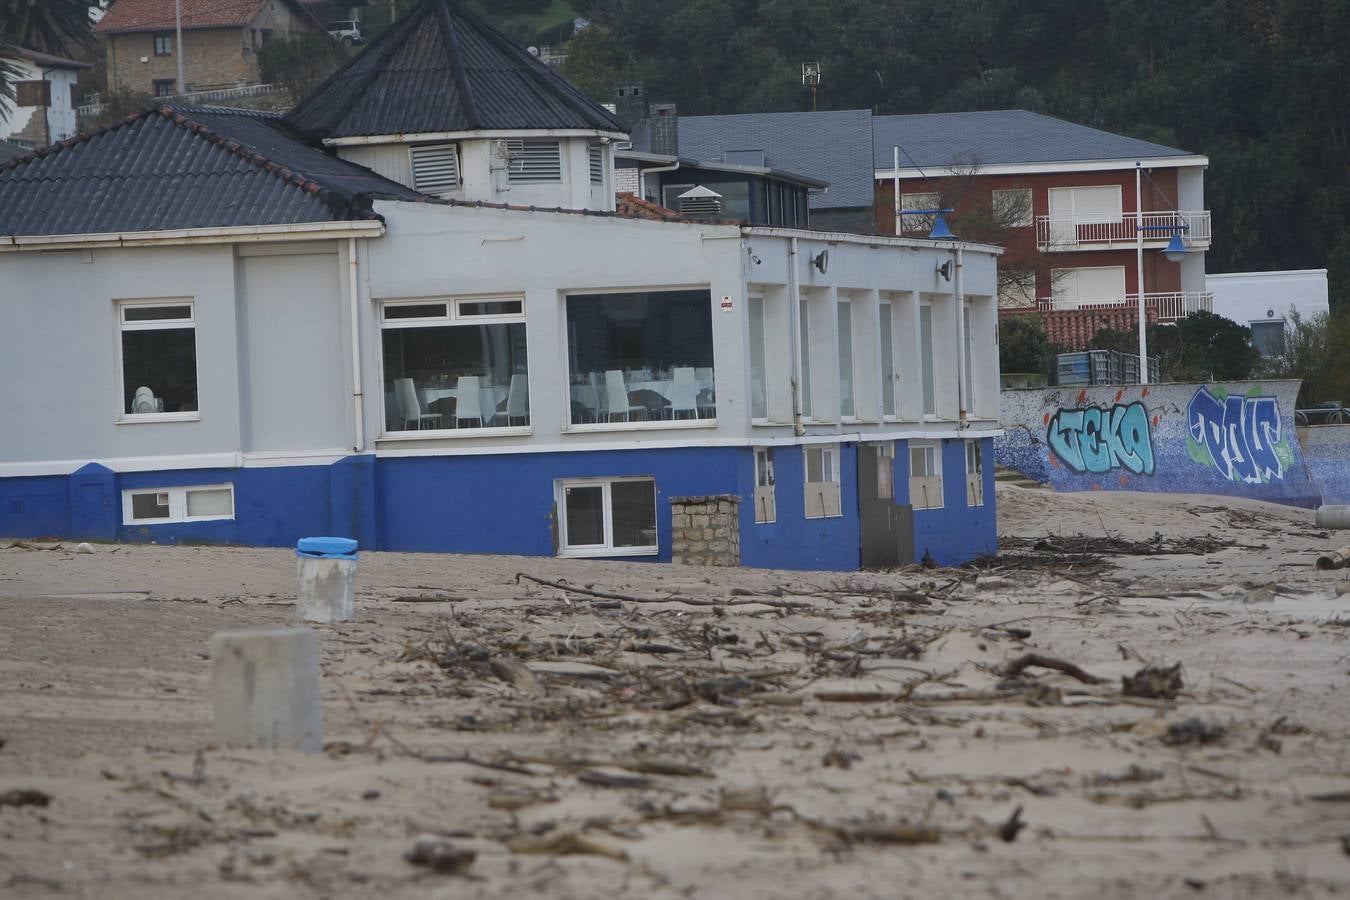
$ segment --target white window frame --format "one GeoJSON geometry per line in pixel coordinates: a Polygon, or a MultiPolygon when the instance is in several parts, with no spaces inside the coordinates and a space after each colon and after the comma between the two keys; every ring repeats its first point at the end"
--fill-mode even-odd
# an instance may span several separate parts
{"type": "Polygon", "coordinates": [[[122,525],[131,526],[173,524],[208,521],[233,521],[236,517],[234,485],[230,483],[205,485],[188,485],[159,488],[142,488],[126,489],[122,491],[122,525]],[[187,498],[190,493],[226,490],[230,493],[231,511],[228,515],[215,514],[192,516],[187,513],[187,498]],[[145,494],[166,495],[169,515],[159,518],[134,518],[132,497],[145,494]]]}
{"type": "Polygon", "coordinates": [[[1015,203],[1025,213],[1016,220],[1000,223],[1006,227],[1027,227],[1034,224],[1033,203],[1033,193],[1031,187],[1019,188],[997,189],[991,190],[991,210],[997,218],[1001,205],[1005,208],[1015,203]]]}
{"type": "Polygon", "coordinates": [[[942,462],[942,446],[940,441],[919,441],[911,440],[908,445],[909,459],[909,490],[911,507],[916,510],[940,509],[944,508],[943,493],[942,462]],[[916,451],[923,454],[925,461],[923,474],[915,474],[914,458],[916,451]]]}
{"type": "Polygon", "coordinates": [[[755,480],[755,524],[770,524],[776,522],[776,477],[774,467],[774,447],[755,447],[754,452],[755,480]]]}
{"type": "Polygon", "coordinates": [[[985,505],[984,481],[983,472],[983,448],[980,441],[967,439],[965,443],[965,466],[967,503],[968,507],[981,507],[985,505]]]}
{"type": "MultiPolygon", "coordinates": [[[[445,297],[378,299],[378,324],[381,334],[386,329],[504,324],[523,324],[527,321],[525,295],[520,293],[505,294],[480,294],[445,297]],[[519,302],[520,312],[483,314],[463,312],[466,306],[475,303],[519,302]],[[442,314],[405,318],[388,318],[387,311],[391,308],[429,306],[442,305],[442,314]]],[[[385,427],[381,434],[382,439],[410,440],[425,439],[465,438],[508,434],[528,435],[532,433],[533,415],[527,425],[486,425],[476,428],[442,428],[425,430],[389,430],[384,385],[386,381],[382,338],[378,351],[381,421],[385,427]]],[[[527,324],[527,355],[529,337],[527,324]]]]}
{"type": "Polygon", "coordinates": [[[187,326],[192,329],[194,345],[194,365],[197,361],[196,345],[197,325],[195,314],[195,299],[190,297],[123,300],[115,301],[115,313],[117,329],[115,340],[115,357],[118,411],[117,424],[138,424],[200,421],[201,394],[200,365],[197,366],[197,402],[198,410],[185,412],[126,413],[127,386],[124,382],[125,370],[122,334],[129,331],[180,330],[187,326]],[[185,318],[127,322],[125,310],[133,308],[173,307],[187,305],[190,314],[185,318]]]}
{"type": "Polygon", "coordinates": [[[624,476],[616,477],[559,479],[555,484],[555,502],[557,513],[558,545],[557,556],[561,558],[588,558],[654,556],[659,554],[660,538],[660,522],[657,513],[657,495],[656,480],[654,476],[624,476]],[[652,545],[647,547],[613,547],[613,519],[612,486],[617,483],[647,482],[651,484],[655,529],[652,545]],[[566,500],[568,488],[593,488],[599,486],[602,490],[604,543],[595,545],[570,545],[568,541],[566,500]]]}
{"type": "Polygon", "coordinates": [[[804,512],[804,517],[808,519],[842,517],[840,487],[840,444],[820,444],[803,446],[804,512]],[[815,482],[810,480],[810,457],[812,453],[820,453],[823,481],[815,482]]]}

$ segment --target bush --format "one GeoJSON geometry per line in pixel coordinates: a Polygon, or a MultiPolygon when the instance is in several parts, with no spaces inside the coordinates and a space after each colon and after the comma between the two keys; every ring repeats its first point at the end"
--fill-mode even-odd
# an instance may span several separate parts
{"type": "Polygon", "coordinates": [[[1000,370],[1005,373],[1047,373],[1055,349],[1048,339],[1041,320],[1035,316],[1016,316],[1002,320],[999,325],[1000,370]]]}
{"type": "MultiPolygon", "coordinates": [[[[1147,329],[1148,354],[1159,358],[1162,381],[1241,381],[1250,379],[1260,360],[1260,354],[1251,344],[1251,329],[1212,313],[1199,311],[1186,316],[1174,325],[1150,324],[1147,329]]],[[[1093,338],[1089,349],[1109,349],[1131,354],[1138,353],[1137,331],[1101,329],[1093,338]]]]}
{"type": "Polygon", "coordinates": [[[1268,377],[1303,379],[1297,403],[1298,408],[1310,408],[1326,402],[1350,403],[1350,309],[1343,308],[1330,314],[1320,313],[1306,320],[1295,313],[1291,316],[1291,327],[1285,336],[1285,352],[1281,357],[1262,360],[1261,373],[1268,377]]]}

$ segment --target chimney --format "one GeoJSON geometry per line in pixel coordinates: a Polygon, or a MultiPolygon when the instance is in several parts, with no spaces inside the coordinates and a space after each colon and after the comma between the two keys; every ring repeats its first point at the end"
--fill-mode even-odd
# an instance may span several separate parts
{"type": "Polygon", "coordinates": [[[647,105],[645,87],[642,81],[630,81],[616,83],[614,87],[616,114],[630,129],[634,128],[647,118],[647,105]]]}
{"type": "Polygon", "coordinates": [[[651,132],[651,153],[672,156],[679,156],[678,135],[678,120],[675,102],[659,102],[651,104],[649,121],[651,132]]]}

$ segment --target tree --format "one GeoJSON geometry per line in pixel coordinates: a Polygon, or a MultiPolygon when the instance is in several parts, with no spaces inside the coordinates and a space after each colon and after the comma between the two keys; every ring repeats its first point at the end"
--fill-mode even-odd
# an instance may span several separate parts
{"type": "MultiPolygon", "coordinates": [[[[1242,381],[1251,378],[1261,355],[1251,344],[1251,330],[1226,318],[1198,310],[1173,325],[1150,324],[1146,331],[1149,356],[1159,358],[1161,378],[1165,381],[1242,381]]],[[[1138,354],[1138,336],[1135,330],[1100,329],[1091,341],[1089,349],[1108,349],[1131,355],[1138,354]]]]}
{"type": "Polygon", "coordinates": [[[567,58],[559,70],[566,78],[593,98],[606,98],[610,96],[625,64],[623,49],[613,38],[609,30],[601,26],[591,26],[573,37],[567,44],[567,58]]]}
{"type": "Polygon", "coordinates": [[[94,43],[89,16],[90,0],[0,0],[0,43],[7,43],[55,55],[71,56],[92,47],[94,43]]]}
{"type": "Polygon", "coordinates": [[[292,38],[273,38],[258,51],[258,61],[261,76],[265,82],[283,85],[296,101],[307,95],[349,58],[349,50],[327,33],[298,35],[292,38]]]}
{"type": "Polygon", "coordinates": [[[20,77],[20,72],[11,58],[6,55],[4,46],[0,46],[0,121],[6,120],[12,113],[11,103],[15,100],[14,82],[20,77]]]}
{"type": "Polygon", "coordinates": [[[1299,408],[1309,408],[1328,402],[1350,403],[1350,308],[1342,308],[1330,314],[1320,313],[1305,320],[1295,312],[1291,317],[1291,327],[1286,334],[1284,352],[1281,356],[1262,360],[1261,372],[1265,377],[1303,379],[1297,403],[1299,408]]]}
{"type": "Polygon", "coordinates": [[[999,325],[999,344],[1000,370],[1005,373],[1047,373],[1055,349],[1048,339],[1041,320],[1036,316],[1013,316],[1001,321],[999,325]]]}

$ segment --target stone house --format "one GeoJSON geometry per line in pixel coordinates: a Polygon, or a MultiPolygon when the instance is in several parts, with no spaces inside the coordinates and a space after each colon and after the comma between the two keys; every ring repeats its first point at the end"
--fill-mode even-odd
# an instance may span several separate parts
{"type": "MultiPolygon", "coordinates": [[[[260,80],[257,52],[270,39],[324,31],[321,23],[295,0],[181,0],[185,92],[257,84],[260,80]]],[[[117,0],[93,30],[106,47],[107,83],[110,91],[126,90],[158,96],[177,94],[178,67],[174,0],[117,0]]]]}

